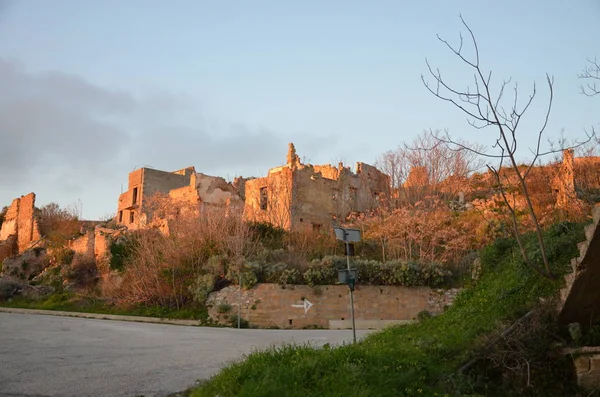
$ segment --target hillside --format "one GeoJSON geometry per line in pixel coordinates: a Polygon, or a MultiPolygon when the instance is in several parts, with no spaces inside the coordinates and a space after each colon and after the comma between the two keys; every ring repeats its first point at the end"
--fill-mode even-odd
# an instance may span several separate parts
{"type": "MultiPolygon", "coordinates": [[[[192,396],[311,396],[316,395],[333,396],[468,395],[503,395],[576,396],[578,392],[571,365],[571,359],[560,355],[561,338],[555,319],[555,296],[563,282],[544,280],[523,264],[513,240],[500,239],[481,251],[482,277],[462,292],[453,306],[440,316],[431,318],[423,316],[418,324],[393,327],[372,335],[359,344],[334,348],[287,347],[253,354],[243,361],[232,365],[192,392],[192,396]],[[498,339],[498,334],[531,310],[531,314],[506,338],[498,339]],[[466,363],[477,357],[477,363],[462,373],[458,370],[466,363]]],[[[570,259],[578,253],[576,244],[584,238],[582,225],[561,222],[545,231],[553,269],[561,274],[567,271],[570,259]]],[[[535,254],[535,236],[526,235],[526,245],[535,254]]]]}

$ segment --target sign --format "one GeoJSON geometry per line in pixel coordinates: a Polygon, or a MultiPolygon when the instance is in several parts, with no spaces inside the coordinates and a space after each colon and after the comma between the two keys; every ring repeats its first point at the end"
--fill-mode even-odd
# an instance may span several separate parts
{"type": "Polygon", "coordinates": [[[359,242],[361,239],[361,234],[359,229],[342,228],[334,226],[335,235],[337,239],[348,243],[359,242]]]}
{"type": "Polygon", "coordinates": [[[303,304],[300,304],[292,305],[292,307],[299,308],[303,308],[306,315],[307,311],[314,305],[306,299],[304,299],[303,302],[303,304]]]}

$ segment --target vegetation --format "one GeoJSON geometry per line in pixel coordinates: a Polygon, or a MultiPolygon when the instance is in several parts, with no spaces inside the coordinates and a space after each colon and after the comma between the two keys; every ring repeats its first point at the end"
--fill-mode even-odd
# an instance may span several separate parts
{"type": "Polygon", "coordinates": [[[154,317],[172,319],[189,319],[198,320],[202,323],[208,325],[206,308],[200,305],[192,306],[177,310],[168,307],[156,306],[144,306],[118,307],[103,299],[91,296],[83,296],[64,291],[46,296],[41,299],[36,299],[21,297],[15,297],[7,301],[2,302],[1,306],[6,307],[63,311],[105,314],[154,317]]]}
{"type": "MultiPolygon", "coordinates": [[[[412,395],[573,395],[576,390],[573,382],[569,382],[569,359],[561,359],[556,342],[560,340],[548,306],[560,285],[558,281],[541,278],[524,263],[515,239],[500,239],[481,252],[482,276],[479,281],[463,291],[453,306],[440,316],[427,318],[414,325],[392,327],[368,337],[361,343],[334,348],[327,346],[321,349],[304,346],[286,346],[252,354],[243,361],[232,365],[192,392],[192,396],[269,396],[276,395],[297,396],[316,395],[389,396],[412,395]],[[512,337],[490,346],[493,336],[533,309],[536,314],[512,337]],[[479,358],[476,364],[461,374],[460,367],[473,358],[479,358]]],[[[554,272],[561,275],[566,271],[571,257],[577,255],[576,243],[584,238],[581,225],[562,223],[552,227],[543,234],[547,242],[548,258],[554,272]]],[[[529,232],[523,239],[533,258],[541,259],[535,234],[529,232]]]]}

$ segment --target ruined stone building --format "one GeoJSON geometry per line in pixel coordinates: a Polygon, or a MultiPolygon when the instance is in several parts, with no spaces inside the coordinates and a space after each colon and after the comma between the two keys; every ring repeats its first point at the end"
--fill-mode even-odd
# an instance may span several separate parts
{"type": "Polygon", "coordinates": [[[592,156],[575,158],[573,149],[568,149],[563,152],[563,160],[560,166],[558,176],[554,182],[554,188],[557,195],[556,201],[559,208],[568,208],[578,204],[580,200],[587,203],[600,202],[600,157],[592,156]]]}
{"type": "Polygon", "coordinates": [[[35,210],[35,193],[29,193],[29,194],[13,200],[5,216],[0,229],[0,263],[5,258],[25,251],[41,239],[39,224],[35,210]]]}
{"type": "Polygon", "coordinates": [[[390,185],[389,177],[370,165],[358,162],[355,173],[341,163],[336,167],[329,165],[316,165],[302,164],[295,150],[294,145],[290,143],[286,164],[269,170],[267,176],[246,181],[245,192],[244,218],[251,221],[266,222],[285,229],[310,229],[314,230],[327,229],[344,221],[352,211],[363,212],[375,208],[383,197],[389,196],[390,185]]]}
{"type": "Polygon", "coordinates": [[[119,225],[123,225],[132,230],[149,226],[153,221],[153,216],[162,205],[175,206],[178,202],[193,205],[200,204],[226,207],[230,210],[243,210],[240,195],[243,195],[243,181],[238,180],[234,183],[229,183],[220,177],[211,176],[196,172],[194,167],[188,167],[177,171],[171,172],[162,171],[149,168],[141,168],[134,171],[129,174],[128,190],[120,195],[116,220],[119,225]]]}

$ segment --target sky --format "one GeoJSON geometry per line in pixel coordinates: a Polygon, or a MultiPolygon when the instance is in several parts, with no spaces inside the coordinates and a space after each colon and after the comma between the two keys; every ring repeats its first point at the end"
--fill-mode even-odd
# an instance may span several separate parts
{"type": "MultiPolygon", "coordinates": [[[[546,138],[581,137],[600,122],[599,99],[581,96],[578,76],[588,59],[600,55],[600,0],[450,1],[254,0],[250,1],[56,0],[0,0],[0,207],[31,191],[36,192],[38,206],[54,201],[63,206],[80,203],[83,219],[99,219],[115,214],[119,194],[127,188],[127,174],[144,166],[170,171],[194,165],[199,172],[231,178],[266,175],[268,169],[285,163],[288,142],[293,142],[301,159],[316,164],[374,162],[382,153],[410,141],[425,130],[447,129],[455,138],[491,146],[496,132],[472,128],[461,111],[431,95],[420,78],[427,73],[426,58],[454,87],[472,86],[472,71],[437,40],[437,35],[456,45],[467,33],[459,18],[461,14],[476,36],[482,70],[492,73],[492,88],[496,95],[504,78],[518,82],[519,99],[525,99],[536,82],[537,96],[518,130],[522,157],[526,158],[543,120],[548,98],[545,73],[554,77],[554,97],[546,138]]],[[[474,55],[465,39],[465,56],[474,55]]]]}

